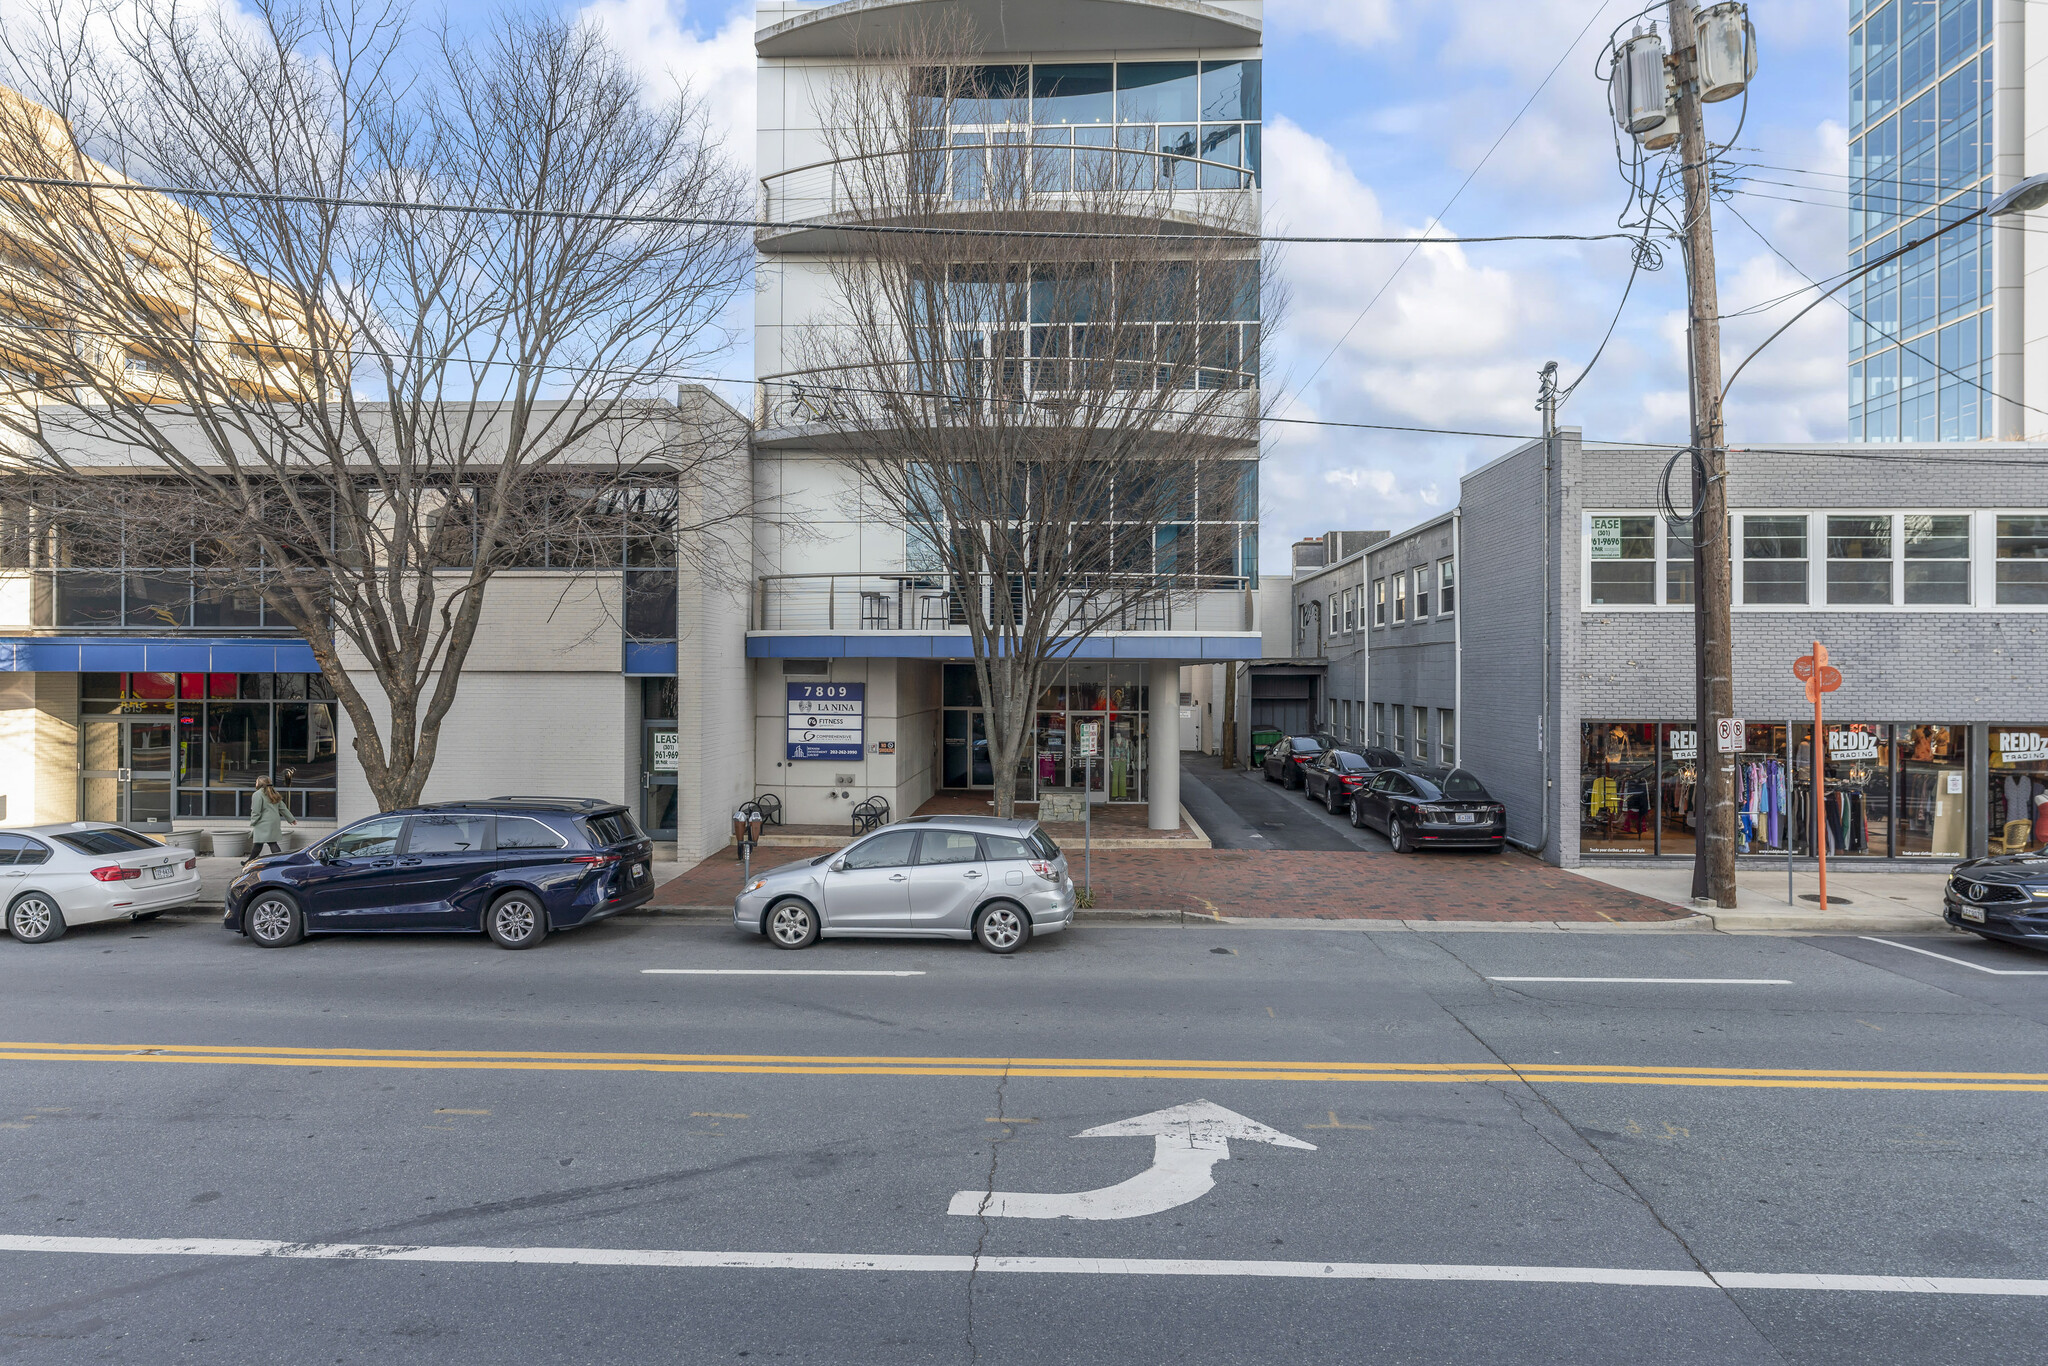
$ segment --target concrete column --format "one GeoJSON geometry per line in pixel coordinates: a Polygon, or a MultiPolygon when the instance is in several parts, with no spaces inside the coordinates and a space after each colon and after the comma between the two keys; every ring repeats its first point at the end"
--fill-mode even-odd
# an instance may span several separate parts
{"type": "Polygon", "coordinates": [[[1149,829],[1174,830],[1179,828],[1179,696],[1180,668],[1172,661],[1152,661],[1148,667],[1149,706],[1148,733],[1149,829]]]}

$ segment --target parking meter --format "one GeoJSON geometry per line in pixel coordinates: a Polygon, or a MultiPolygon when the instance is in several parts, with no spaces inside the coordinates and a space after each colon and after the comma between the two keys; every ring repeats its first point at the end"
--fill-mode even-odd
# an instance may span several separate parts
{"type": "Polygon", "coordinates": [[[751,851],[759,842],[764,822],[762,811],[754,802],[746,802],[735,811],[732,818],[733,834],[743,866],[743,887],[750,879],[751,851]]]}

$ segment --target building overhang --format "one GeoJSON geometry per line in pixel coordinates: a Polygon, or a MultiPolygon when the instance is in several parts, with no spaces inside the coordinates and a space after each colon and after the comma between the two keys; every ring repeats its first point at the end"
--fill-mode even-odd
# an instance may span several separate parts
{"type": "MultiPolygon", "coordinates": [[[[749,632],[746,651],[749,658],[873,658],[943,660],[971,660],[974,656],[971,638],[965,633],[872,632],[837,634],[782,632],[749,632]]],[[[1054,652],[1063,657],[1080,660],[1165,660],[1195,663],[1259,659],[1261,639],[1256,632],[1207,634],[1133,632],[1099,635],[1061,645],[1054,652]]]]}
{"type": "Polygon", "coordinates": [[[87,672],[320,673],[311,647],[301,640],[288,638],[98,637],[20,636],[0,638],[0,672],[82,673],[87,672]]]}
{"type": "Polygon", "coordinates": [[[756,33],[757,54],[769,58],[845,57],[888,53],[941,17],[960,16],[983,48],[991,52],[1048,53],[1083,51],[1250,47],[1262,44],[1262,20],[1203,0],[1032,0],[1022,5],[999,0],[841,0],[784,20],[756,33]]]}

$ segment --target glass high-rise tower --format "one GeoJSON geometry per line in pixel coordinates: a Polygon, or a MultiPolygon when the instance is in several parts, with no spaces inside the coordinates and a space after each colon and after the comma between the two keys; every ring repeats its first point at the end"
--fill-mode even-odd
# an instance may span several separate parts
{"type": "MultiPolygon", "coordinates": [[[[1978,208],[2010,180],[1994,145],[2000,86],[1996,36],[2017,42],[2024,15],[2002,24],[2001,6],[2023,10],[2014,0],[1850,0],[1849,87],[1849,262],[1851,270],[1978,208]]],[[[2017,436],[2018,408],[1991,396],[2015,397],[2020,378],[2015,345],[2001,345],[1994,300],[2003,282],[2017,283],[2018,230],[1995,229],[1983,220],[1930,241],[1843,291],[1849,310],[1849,435],[1851,440],[1929,442],[2017,436]],[[2002,251],[2011,253],[2005,274],[1993,269],[2002,251]]],[[[2006,332],[2017,342],[2020,319],[2012,317],[2006,332]]],[[[2017,289],[2006,305],[2017,313],[2017,289]]]]}

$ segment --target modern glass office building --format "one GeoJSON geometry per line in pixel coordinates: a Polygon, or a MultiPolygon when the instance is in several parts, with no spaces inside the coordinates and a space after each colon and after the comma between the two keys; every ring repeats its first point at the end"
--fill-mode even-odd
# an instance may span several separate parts
{"type": "MultiPolygon", "coordinates": [[[[1852,270],[1981,207],[2004,181],[1998,162],[1998,55],[1993,37],[1999,30],[1999,0],[1851,0],[1849,56],[1849,265],[1852,270]]],[[[2000,282],[2017,279],[2017,259],[2000,275],[1999,255],[2017,244],[2016,234],[1980,221],[1932,240],[1849,286],[1849,434],[1851,441],[1961,441],[2017,435],[1990,395],[2018,396],[2017,357],[2004,364],[1995,301],[2000,282]]],[[[2008,331],[2019,336],[2017,316],[2008,331]]]]}

